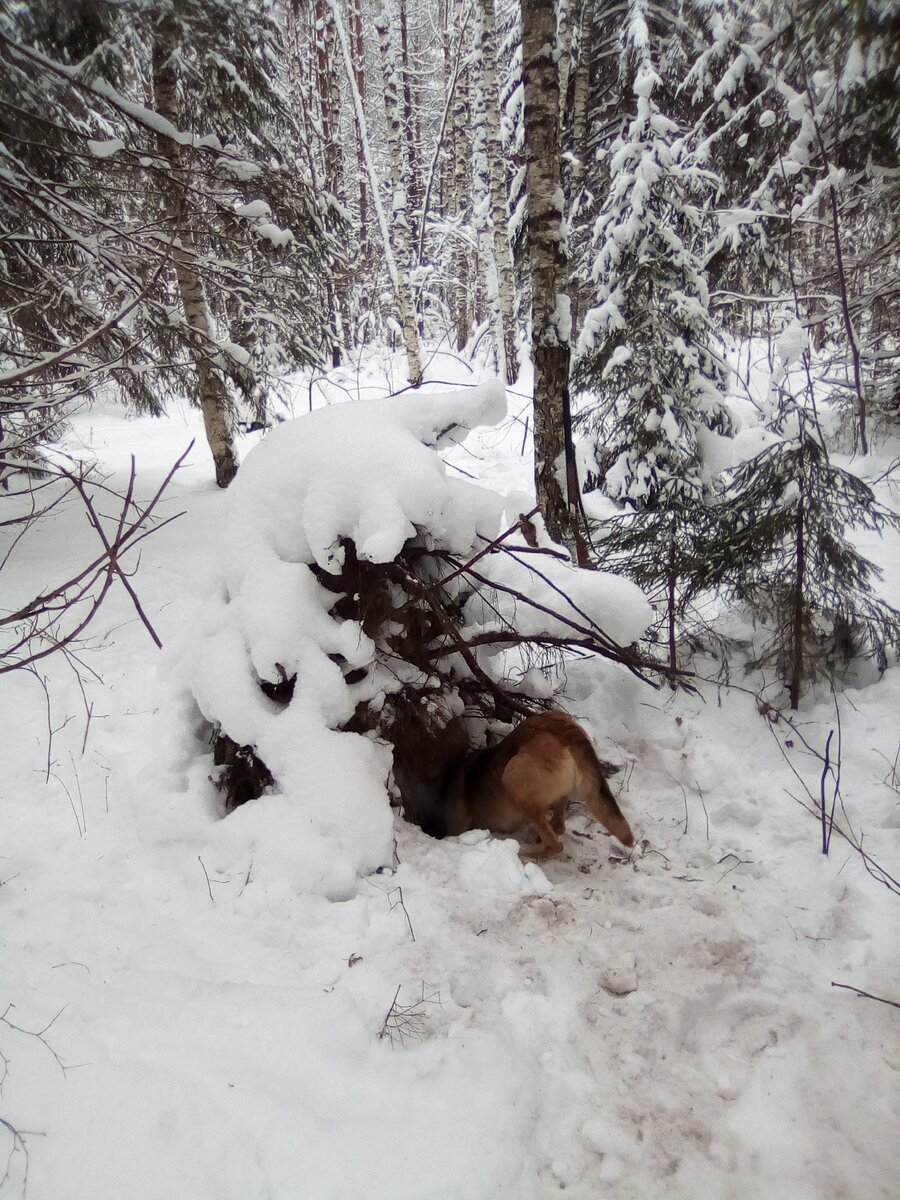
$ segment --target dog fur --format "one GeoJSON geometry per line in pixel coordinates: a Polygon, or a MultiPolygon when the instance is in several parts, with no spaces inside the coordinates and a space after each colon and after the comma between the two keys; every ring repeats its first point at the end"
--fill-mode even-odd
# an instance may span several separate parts
{"type": "Polygon", "coordinates": [[[608,785],[588,735],[580,725],[561,710],[528,716],[495,747],[474,751],[453,774],[447,793],[447,833],[452,836],[473,829],[485,828],[496,833],[513,833],[528,824],[535,828],[539,841],[519,846],[524,857],[546,858],[561,854],[568,798],[576,793],[603,827],[627,847],[634,845],[633,834],[608,785]]]}

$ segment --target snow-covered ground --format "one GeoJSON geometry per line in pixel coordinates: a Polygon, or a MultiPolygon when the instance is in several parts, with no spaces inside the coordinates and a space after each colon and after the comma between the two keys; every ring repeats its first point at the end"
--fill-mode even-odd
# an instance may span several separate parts
{"type": "MultiPolygon", "coordinates": [[[[0,1013],[0,1196],[25,1193],[32,1200],[537,1200],[681,1200],[871,1200],[897,1196],[900,1058],[897,1009],[831,986],[833,981],[898,1001],[898,897],[869,874],[859,854],[835,833],[827,859],[802,784],[819,796],[820,752],[838,719],[827,688],[807,698],[795,730],[761,716],[752,692],[701,685],[698,695],[655,691],[608,663],[574,665],[562,703],[592,731],[602,756],[626,765],[613,782],[638,843],[626,854],[580,812],[571,819],[564,859],[523,867],[513,843],[477,835],[439,842],[396,820],[395,868],[362,878],[352,897],[336,903],[316,893],[302,876],[304,826],[282,796],[265,796],[222,820],[187,683],[192,635],[219,586],[224,509],[201,438],[166,496],[164,512],[185,514],[144,542],[135,586],[165,649],[156,650],[119,587],[101,610],[79,679],[61,659],[42,663],[51,705],[38,678],[20,671],[0,678],[4,745],[0,793],[0,1013]]],[[[881,681],[839,694],[845,814],[875,862],[900,877],[900,816],[897,768],[900,669],[892,667],[881,681]]],[[[119,485],[136,454],[141,494],[148,497],[200,426],[193,415],[152,422],[98,409],[77,418],[71,441],[88,443],[119,485]]],[[[95,552],[86,517],[73,505],[57,511],[3,571],[6,605],[61,577],[95,552]]],[[[510,419],[451,450],[453,465],[526,506],[532,466],[523,448],[527,396],[509,395],[510,419]]],[[[894,604],[900,593],[898,541],[865,546],[880,557],[894,604]]],[[[331,401],[359,390],[350,373],[324,390],[331,401]]],[[[358,394],[375,395],[374,374],[358,394]]]]}

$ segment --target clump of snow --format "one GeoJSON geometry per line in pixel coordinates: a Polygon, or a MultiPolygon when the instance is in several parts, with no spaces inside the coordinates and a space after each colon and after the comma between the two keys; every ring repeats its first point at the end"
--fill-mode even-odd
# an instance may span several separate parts
{"type": "Polygon", "coordinates": [[[99,140],[89,139],[87,143],[89,149],[92,155],[97,158],[104,159],[112,156],[124,148],[124,141],[120,138],[116,137],[110,139],[101,141],[99,140]]]}
{"type": "Polygon", "coordinates": [[[247,365],[251,359],[250,353],[243,347],[231,341],[226,341],[221,344],[224,351],[232,360],[242,365],[247,365]]]}
{"type": "Polygon", "coordinates": [[[268,240],[277,248],[287,245],[295,239],[293,233],[290,229],[282,228],[272,222],[265,222],[265,221],[255,226],[255,231],[257,235],[268,240]]]}
{"type": "Polygon", "coordinates": [[[277,428],[250,453],[230,491],[222,541],[221,588],[207,603],[190,652],[189,683],[202,713],[241,745],[253,745],[276,779],[281,796],[267,798],[230,818],[260,857],[288,856],[302,888],[336,899],[353,895],[357,878],[391,861],[392,821],[385,785],[391,764],[388,750],[357,734],[335,731],[352,716],[356,704],[398,684],[396,679],[373,669],[364,683],[348,687],[338,663],[374,669],[374,646],[357,621],[336,621],[328,613],[336,598],[316,580],[315,569],[337,574],[343,562],[343,539],[352,539],[360,559],[388,563],[420,528],[427,529],[433,546],[468,554],[480,533],[494,536],[502,503],[495,494],[450,477],[433,446],[462,437],[469,427],[505,414],[504,389],[491,383],[469,391],[426,397],[419,395],[326,408],[277,428]],[[277,678],[277,664],[297,679],[291,702],[283,710],[261,692],[259,680],[277,678]]]}
{"type": "Polygon", "coordinates": [[[271,215],[271,209],[267,202],[258,199],[245,203],[236,205],[234,210],[237,215],[244,218],[264,218],[271,215]]]}
{"type": "Polygon", "coordinates": [[[786,326],[776,341],[776,351],[781,362],[786,369],[801,359],[809,344],[808,332],[797,318],[793,318],[786,326]]]}

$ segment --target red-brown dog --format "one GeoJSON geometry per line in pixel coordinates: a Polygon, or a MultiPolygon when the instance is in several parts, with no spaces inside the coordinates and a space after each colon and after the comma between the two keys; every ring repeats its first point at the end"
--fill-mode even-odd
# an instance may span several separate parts
{"type": "Polygon", "coordinates": [[[453,776],[447,795],[447,833],[452,836],[473,829],[485,828],[495,833],[513,833],[525,825],[533,825],[540,841],[519,846],[522,856],[545,859],[561,853],[568,797],[576,793],[598,821],[627,847],[634,845],[633,834],[604,777],[593,746],[585,730],[564,712],[553,711],[527,717],[495,747],[478,750],[467,758],[453,776]]]}

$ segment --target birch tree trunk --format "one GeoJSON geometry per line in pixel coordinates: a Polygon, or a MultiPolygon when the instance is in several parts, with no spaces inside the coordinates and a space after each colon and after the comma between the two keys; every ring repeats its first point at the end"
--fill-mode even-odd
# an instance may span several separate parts
{"type": "Polygon", "coordinates": [[[578,57],[575,66],[574,82],[572,88],[571,144],[569,148],[573,155],[573,159],[571,171],[573,191],[580,185],[584,175],[586,152],[587,114],[590,86],[591,53],[593,28],[589,4],[583,2],[579,16],[578,57]]]}
{"type": "Polygon", "coordinates": [[[413,70],[410,61],[410,43],[407,0],[398,0],[401,45],[401,66],[403,109],[403,119],[406,147],[406,183],[409,207],[414,213],[421,205],[421,172],[419,160],[419,148],[420,144],[418,118],[418,112],[415,106],[412,86],[413,70]]]}
{"type": "MultiPolygon", "coordinates": [[[[365,106],[365,46],[363,34],[362,11],[362,0],[352,0],[350,15],[351,27],[351,35],[350,39],[353,83],[360,100],[361,106],[365,106]]],[[[362,131],[357,127],[357,156],[359,199],[359,225],[360,257],[364,264],[368,258],[368,227],[369,217],[367,164],[362,131]]]]}
{"type": "MultiPolygon", "coordinates": [[[[317,88],[319,99],[320,128],[319,133],[322,149],[322,161],[325,189],[337,198],[340,194],[341,155],[339,141],[340,120],[336,68],[336,32],[333,13],[325,0],[316,0],[314,33],[315,39],[317,88]]],[[[342,360],[342,298],[333,278],[329,276],[326,282],[326,294],[329,307],[329,317],[332,366],[339,367],[342,360]]]]}
{"type": "Polygon", "coordinates": [[[489,174],[493,256],[496,268],[499,311],[502,328],[502,345],[507,383],[513,384],[518,375],[516,288],[511,248],[509,244],[506,171],[500,120],[500,92],[497,73],[497,41],[495,0],[481,0],[482,32],[482,65],[486,123],[486,148],[489,174]]]}
{"type": "Polygon", "coordinates": [[[412,240],[407,208],[407,195],[404,178],[402,130],[398,90],[399,78],[396,56],[390,34],[390,20],[384,0],[379,0],[375,15],[375,27],[378,34],[384,81],[384,97],[392,192],[391,233],[396,253],[397,264],[395,286],[403,339],[407,357],[409,381],[414,385],[420,383],[423,376],[415,307],[410,278],[412,262],[412,240]]]}
{"type": "Polygon", "coordinates": [[[557,51],[558,69],[557,67],[559,94],[558,113],[560,144],[564,143],[564,130],[566,122],[566,106],[568,98],[569,82],[572,64],[573,26],[572,0],[557,0],[557,33],[558,47],[557,51]]]}
{"type": "MultiPolygon", "coordinates": [[[[190,176],[182,161],[181,146],[161,133],[157,138],[158,151],[169,164],[172,183],[165,192],[165,215],[172,237],[172,260],[186,322],[195,337],[198,354],[195,364],[199,401],[207,439],[214,462],[217,486],[225,489],[237,473],[237,459],[232,436],[232,407],[225,380],[210,358],[215,350],[215,331],[202,280],[195,268],[196,254],[192,235],[184,211],[190,176]]],[[[158,23],[152,51],[153,88],[157,113],[175,126],[179,128],[178,82],[175,58],[180,30],[172,18],[158,23]]]]}
{"type": "Polygon", "coordinates": [[[465,63],[466,57],[463,40],[465,36],[466,20],[462,0],[456,0],[454,7],[454,24],[459,40],[460,63],[451,115],[451,143],[453,159],[449,213],[453,226],[453,246],[450,258],[451,268],[450,292],[452,317],[458,351],[463,352],[467,343],[471,327],[469,276],[469,262],[464,228],[469,202],[469,175],[470,157],[469,128],[470,123],[469,82],[470,69],[465,63]]]}
{"type": "MultiPolygon", "coordinates": [[[[490,206],[490,174],[487,150],[487,102],[481,58],[476,61],[474,95],[473,169],[472,178],[473,225],[478,250],[477,267],[481,292],[484,296],[489,319],[494,335],[494,360],[496,373],[505,377],[504,329],[499,302],[498,275],[493,249],[492,226],[490,206]]],[[[476,44],[483,44],[483,33],[479,16],[475,32],[476,44]]],[[[478,306],[476,301],[476,327],[478,322],[478,306]]]]}
{"type": "Polygon", "coordinates": [[[523,52],[524,122],[526,150],[527,229],[532,293],[532,354],[534,369],[534,445],[536,494],[549,534],[576,551],[580,563],[587,557],[578,533],[578,486],[571,440],[571,423],[569,406],[570,326],[567,255],[563,225],[563,199],[559,146],[559,85],[556,61],[556,18],[554,4],[544,0],[520,0],[523,52]]]}
{"type": "MultiPolygon", "coordinates": [[[[451,86],[455,92],[457,68],[452,67],[451,42],[451,0],[438,0],[437,18],[440,31],[442,52],[441,57],[444,67],[443,92],[445,96],[450,96],[451,86]]],[[[446,216],[449,210],[453,166],[451,156],[441,151],[438,158],[438,197],[437,208],[442,216],[446,216]]]]}

